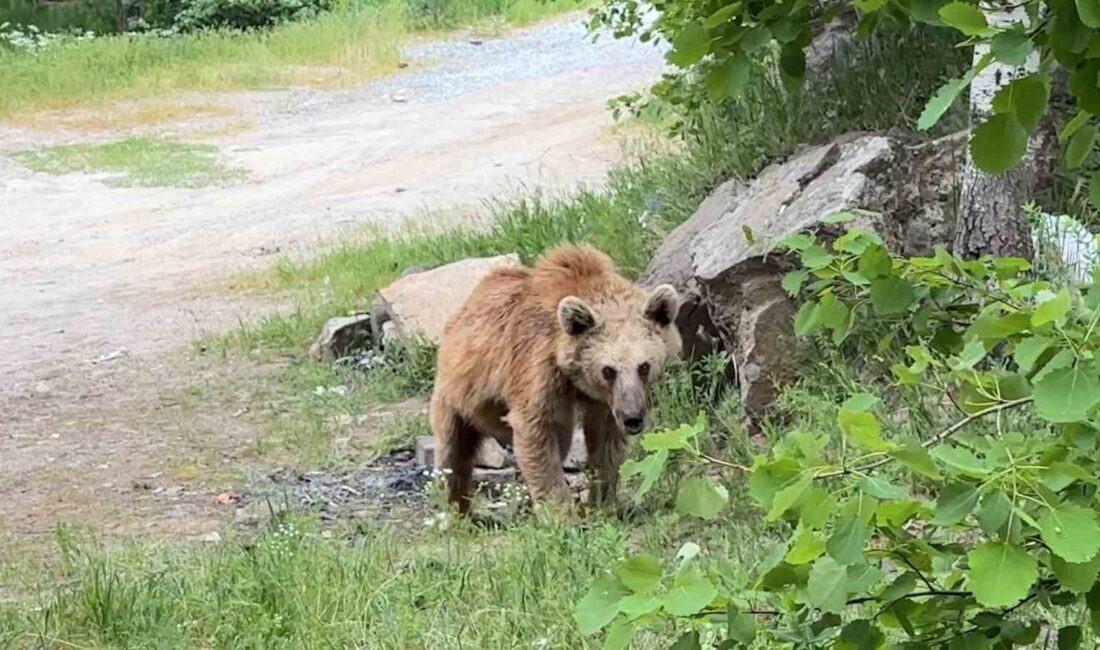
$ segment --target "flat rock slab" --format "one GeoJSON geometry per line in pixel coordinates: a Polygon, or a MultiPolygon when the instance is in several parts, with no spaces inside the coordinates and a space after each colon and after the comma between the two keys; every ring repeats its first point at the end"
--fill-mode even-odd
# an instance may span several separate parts
{"type": "Polygon", "coordinates": [[[379,291],[381,307],[388,319],[395,324],[400,337],[408,341],[420,336],[433,345],[439,345],[446,324],[453,314],[459,310],[479,281],[494,268],[521,265],[516,253],[488,258],[469,258],[427,270],[405,275],[379,291]]]}

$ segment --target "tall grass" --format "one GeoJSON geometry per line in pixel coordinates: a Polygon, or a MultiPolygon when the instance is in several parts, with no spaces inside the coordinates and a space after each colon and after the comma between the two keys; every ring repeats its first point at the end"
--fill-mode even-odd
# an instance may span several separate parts
{"type": "Polygon", "coordinates": [[[213,91],[317,83],[329,84],[355,80],[397,69],[404,37],[411,30],[451,27],[495,14],[514,24],[523,24],[553,13],[578,8],[577,0],[449,0],[439,3],[439,16],[418,13],[416,7],[401,0],[379,0],[371,3],[350,2],[338,9],[301,21],[282,24],[268,30],[251,32],[211,31],[165,38],[134,34],[107,36],[90,40],[60,40],[35,53],[15,52],[0,46],[0,119],[30,112],[118,100],[163,96],[181,91],[198,90],[213,91]]]}

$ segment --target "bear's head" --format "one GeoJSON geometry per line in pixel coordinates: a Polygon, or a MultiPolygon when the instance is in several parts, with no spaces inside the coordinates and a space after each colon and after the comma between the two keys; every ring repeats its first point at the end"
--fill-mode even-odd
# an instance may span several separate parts
{"type": "Polygon", "coordinates": [[[589,398],[608,405],[620,429],[633,436],[646,428],[649,387],[660,375],[666,363],[680,355],[682,345],[680,335],[674,322],[679,306],[678,292],[670,285],[661,285],[649,292],[633,286],[631,291],[614,291],[584,299],[570,295],[562,299],[558,306],[558,321],[564,335],[559,337],[557,359],[559,367],[579,391],[589,398]]]}

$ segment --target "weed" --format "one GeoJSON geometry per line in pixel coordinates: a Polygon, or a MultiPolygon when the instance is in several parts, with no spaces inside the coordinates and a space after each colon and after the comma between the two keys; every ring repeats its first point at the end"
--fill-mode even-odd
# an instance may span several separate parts
{"type": "Polygon", "coordinates": [[[163,186],[200,187],[243,179],[243,170],[228,168],[218,161],[216,148],[210,145],[181,143],[140,137],[132,137],[103,144],[82,144],[40,148],[16,153],[15,157],[32,170],[57,174],[76,172],[94,173],[101,172],[114,174],[106,180],[112,186],[163,186]]]}

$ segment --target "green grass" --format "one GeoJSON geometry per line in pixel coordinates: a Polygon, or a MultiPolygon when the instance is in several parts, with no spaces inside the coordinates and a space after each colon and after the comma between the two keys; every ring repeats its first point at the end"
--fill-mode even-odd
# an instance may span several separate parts
{"type": "Polygon", "coordinates": [[[77,172],[111,174],[106,183],[117,186],[160,186],[201,187],[244,179],[244,171],[227,167],[219,161],[216,148],[210,145],[185,143],[140,137],[132,137],[101,144],[81,144],[39,148],[16,153],[15,157],[32,170],[57,174],[77,172]]]}
{"type": "Polygon", "coordinates": [[[164,38],[135,35],[115,35],[84,41],[64,40],[33,54],[0,49],[0,119],[16,117],[37,111],[114,102],[119,100],[161,97],[185,91],[213,91],[275,87],[297,84],[340,84],[397,70],[404,38],[413,29],[452,27],[490,15],[499,15],[510,24],[524,24],[552,14],[578,8],[577,0],[487,0],[433,2],[449,12],[444,22],[426,21],[400,0],[385,0],[373,3],[350,2],[344,8],[302,21],[279,25],[267,31],[249,32],[214,31],[164,38]]]}

